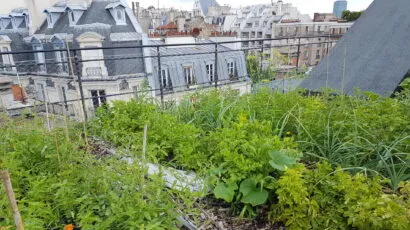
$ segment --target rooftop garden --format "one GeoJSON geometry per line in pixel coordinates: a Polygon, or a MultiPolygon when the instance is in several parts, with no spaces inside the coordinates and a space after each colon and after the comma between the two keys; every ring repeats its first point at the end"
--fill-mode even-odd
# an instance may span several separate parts
{"type": "MultiPolygon", "coordinates": [[[[355,96],[336,96],[330,93],[307,96],[305,92],[295,91],[285,94],[260,89],[258,93],[240,96],[231,91],[200,92],[189,96],[178,104],[159,105],[147,99],[127,102],[120,101],[100,108],[93,120],[85,124],[73,123],[48,131],[42,117],[9,119],[3,115],[0,119],[0,169],[9,171],[22,218],[27,229],[61,229],[70,224],[77,229],[180,229],[192,227],[204,229],[253,229],[286,227],[292,229],[410,229],[410,114],[410,94],[406,90],[392,98],[383,98],[370,93],[361,93],[355,96]],[[179,179],[170,184],[163,177],[171,169],[180,172],[190,172],[203,187],[177,186],[179,179]],[[159,168],[156,173],[150,172],[152,164],[159,168]]],[[[13,216],[6,196],[0,196],[0,229],[9,229],[13,224],[13,216]]],[[[1,186],[0,194],[6,193],[1,186]]]]}

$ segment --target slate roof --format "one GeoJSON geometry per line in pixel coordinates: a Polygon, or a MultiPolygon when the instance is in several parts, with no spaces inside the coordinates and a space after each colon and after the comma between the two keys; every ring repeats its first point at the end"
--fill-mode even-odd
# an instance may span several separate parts
{"type": "MultiPolygon", "coordinates": [[[[11,40],[11,51],[17,51],[30,50],[31,48],[24,42],[24,38],[29,35],[29,30],[27,29],[12,29],[8,30],[0,30],[0,36],[7,40],[11,40]]],[[[28,60],[34,59],[34,56],[31,54],[18,54],[14,55],[13,56],[14,61],[16,64],[19,63],[24,62],[28,60]]],[[[17,68],[18,71],[24,73],[22,72],[27,72],[27,70],[26,66],[22,65],[18,65],[17,68]]],[[[0,58],[0,65],[4,61],[0,58]]]]}
{"type": "MultiPolygon", "coordinates": [[[[203,41],[199,41],[196,45],[180,47],[161,47],[160,50],[161,57],[160,59],[162,68],[167,67],[169,71],[169,75],[173,86],[173,91],[180,91],[184,90],[188,87],[184,76],[183,69],[183,65],[192,65],[197,84],[201,86],[206,86],[207,83],[211,84],[208,78],[206,70],[206,64],[215,63],[214,44],[208,40],[203,41]]],[[[229,77],[227,66],[228,59],[235,61],[236,72],[239,80],[246,80],[248,79],[246,67],[245,56],[243,52],[230,49],[221,45],[218,46],[218,79],[226,84],[229,77]]],[[[159,78],[156,70],[158,67],[158,58],[152,58],[152,64],[154,68],[153,77],[149,79],[150,85],[153,89],[159,89],[159,78]]],[[[150,41],[151,45],[160,45],[165,43],[162,41],[155,40],[150,41]]],[[[156,48],[151,48],[151,56],[156,56],[157,52],[156,48]]]]}
{"type": "MultiPolygon", "coordinates": [[[[53,49],[52,39],[56,34],[62,39],[66,39],[70,41],[70,46],[78,47],[79,45],[76,40],[82,34],[88,32],[94,32],[105,38],[102,44],[103,47],[130,46],[137,46],[142,45],[143,35],[140,30],[138,23],[129,8],[125,4],[126,18],[126,25],[117,25],[115,20],[108,9],[120,5],[124,5],[121,0],[93,0],[90,6],[86,9],[77,6],[60,4],[53,6],[65,9],[52,28],[49,28],[46,20],[40,28],[33,36],[24,38],[29,46],[33,37],[42,40],[44,49],[53,49]],[[67,9],[74,9],[84,11],[74,27],[70,25],[67,9]]],[[[140,58],[121,60],[116,57],[138,57],[142,56],[143,50],[140,48],[130,48],[128,49],[108,49],[103,51],[106,66],[109,76],[128,76],[145,73],[144,59],[140,58]]],[[[44,57],[48,60],[55,60],[54,53],[46,53],[44,57]]],[[[58,69],[49,64],[48,72],[58,69]]]]}
{"type": "Polygon", "coordinates": [[[70,26],[68,17],[67,12],[64,12],[55,23],[53,28],[48,28],[47,21],[44,22],[40,28],[35,34],[46,34],[65,33],[74,34],[75,38],[85,32],[95,32],[100,34],[105,37],[109,37],[109,34],[114,33],[137,32],[134,28],[130,18],[126,13],[126,25],[117,25],[114,19],[106,7],[114,3],[120,1],[106,0],[94,0],[89,7],[80,18],[75,26],[70,26]],[[107,25],[105,26],[98,26],[100,25],[107,25]],[[92,25],[87,27],[86,25],[92,25]]]}
{"type": "Polygon", "coordinates": [[[311,73],[309,77],[302,82],[301,87],[315,91],[327,86],[333,89],[339,90],[346,94],[354,94],[355,89],[373,92],[383,96],[390,96],[401,82],[410,68],[410,5],[408,0],[397,0],[393,1],[379,0],[375,0],[366,11],[354,24],[344,36],[330,52],[329,57],[322,60],[319,64],[311,73]]]}

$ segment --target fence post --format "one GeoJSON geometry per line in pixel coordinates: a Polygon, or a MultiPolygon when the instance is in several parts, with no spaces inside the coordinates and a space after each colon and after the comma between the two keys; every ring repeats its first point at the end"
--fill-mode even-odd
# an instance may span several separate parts
{"type": "Polygon", "coordinates": [[[296,64],[297,74],[299,70],[300,53],[301,41],[301,40],[300,36],[298,39],[298,43],[297,56],[297,62],[296,64]]]}
{"type": "Polygon", "coordinates": [[[24,230],[23,222],[22,221],[15,197],[10,179],[9,175],[7,171],[1,171],[1,178],[3,182],[9,201],[13,214],[14,220],[16,225],[16,229],[19,230],[24,230]]]}
{"type": "Polygon", "coordinates": [[[285,78],[287,77],[283,77],[282,80],[282,93],[285,94],[285,78]]]}
{"type": "Polygon", "coordinates": [[[215,64],[214,69],[215,67],[214,75],[215,75],[214,79],[215,83],[215,88],[218,88],[218,44],[216,41],[215,46],[215,64]]]}
{"type": "Polygon", "coordinates": [[[329,48],[330,38],[330,34],[327,41],[326,54],[327,55],[329,55],[329,48]]]}
{"type": "Polygon", "coordinates": [[[261,53],[260,68],[260,73],[262,73],[263,69],[263,63],[264,49],[264,45],[263,43],[261,49],[261,53]]]}
{"type": "Polygon", "coordinates": [[[74,50],[73,53],[74,54],[75,68],[77,76],[77,78],[79,86],[81,100],[84,117],[84,121],[86,122],[88,121],[88,117],[85,104],[85,99],[83,89],[82,80],[80,72],[79,62],[78,55],[76,50],[74,50]]]}
{"type": "MultiPolygon", "coordinates": [[[[164,103],[164,97],[162,81],[162,69],[161,64],[160,51],[160,47],[158,44],[157,49],[157,53],[158,69],[158,74],[160,90],[161,104],[162,106],[164,103]]],[[[167,77],[166,74],[165,77],[167,77]]],[[[155,91],[154,93],[156,93],[155,91]]]]}

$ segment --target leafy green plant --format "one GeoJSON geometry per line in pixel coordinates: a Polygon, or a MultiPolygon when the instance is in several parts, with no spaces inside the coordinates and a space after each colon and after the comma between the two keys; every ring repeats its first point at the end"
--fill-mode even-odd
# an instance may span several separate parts
{"type": "Polygon", "coordinates": [[[398,196],[395,194],[383,194],[382,187],[383,182],[376,177],[371,179],[366,177],[362,174],[350,175],[342,169],[333,170],[328,163],[323,163],[318,165],[316,169],[308,170],[303,166],[298,167],[286,170],[285,174],[278,180],[278,188],[276,192],[278,199],[278,203],[273,205],[271,215],[272,220],[282,222],[291,229],[327,228],[336,229],[344,229],[354,227],[361,229],[406,229],[410,227],[409,223],[410,219],[408,206],[410,201],[404,196],[398,196]]]}
{"type": "Polygon", "coordinates": [[[239,190],[242,196],[241,201],[241,202],[246,204],[250,204],[253,206],[260,205],[264,204],[267,201],[268,197],[268,191],[264,190],[262,186],[258,187],[255,181],[251,179],[247,179],[241,182],[239,190]]]}
{"type": "MultiPolygon", "coordinates": [[[[194,200],[190,193],[176,193],[166,188],[161,177],[150,177],[150,181],[145,178],[146,169],[137,164],[131,165],[114,157],[96,158],[82,138],[80,130],[70,129],[70,142],[66,139],[65,130],[55,129],[50,132],[44,129],[44,122],[39,118],[32,120],[6,120],[1,127],[1,132],[5,134],[0,137],[0,169],[5,169],[9,171],[24,223],[27,229],[62,229],[64,225],[70,224],[83,229],[177,229],[181,226],[176,218],[181,215],[181,210],[185,210],[194,216],[195,210],[188,211],[193,204],[190,200],[194,200]],[[176,200],[185,200],[182,206],[176,200]]],[[[0,202],[0,226],[8,226],[13,225],[13,217],[6,198],[1,195],[0,202]]],[[[4,193],[2,185],[0,193],[4,193]]]]}

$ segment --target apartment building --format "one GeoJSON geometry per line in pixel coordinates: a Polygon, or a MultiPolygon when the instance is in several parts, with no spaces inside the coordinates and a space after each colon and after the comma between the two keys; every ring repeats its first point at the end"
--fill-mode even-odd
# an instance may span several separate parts
{"type": "MultiPolygon", "coordinates": [[[[162,69],[167,71],[160,71],[156,57],[156,49],[144,48],[140,46],[175,44],[175,40],[170,39],[166,40],[149,41],[147,34],[143,32],[132,10],[121,0],[94,0],[87,4],[76,4],[58,3],[44,9],[45,19],[35,33],[30,33],[28,23],[30,19],[26,9],[15,9],[8,15],[0,17],[0,46],[2,52],[15,51],[25,51],[18,54],[1,54],[0,67],[0,76],[10,77],[2,79],[6,82],[11,78],[14,83],[22,85],[30,101],[50,103],[57,105],[56,112],[67,114],[82,120],[83,107],[87,114],[92,115],[98,107],[113,100],[128,100],[135,97],[147,81],[151,90],[151,96],[163,98],[164,94],[158,94],[161,90],[167,94],[166,100],[178,100],[188,91],[215,83],[216,71],[220,86],[232,87],[242,93],[249,92],[248,84],[240,85],[247,80],[246,66],[243,53],[221,47],[226,53],[218,55],[218,64],[210,64],[215,62],[215,55],[200,55],[201,50],[207,51],[200,43],[190,48],[161,47],[161,55],[166,55],[161,60],[162,69]],[[80,102],[69,102],[82,97],[93,99],[85,101],[84,107],[80,102]],[[105,97],[114,93],[115,97],[105,97]],[[181,57],[186,53],[187,58],[181,57]]],[[[191,36],[188,40],[192,43],[198,42],[191,36]]]]}
{"type": "Polygon", "coordinates": [[[283,40],[276,40],[271,42],[271,47],[280,47],[274,49],[280,53],[288,59],[288,65],[295,66],[304,67],[314,66],[318,64],[322,58],[328,54],[329,50],[335,46],[337,42],[349,29],[354,24],[352,23],[333,21],[326,21],[318,22],[314,21],[310,22],[303,22],[283,20],[273,25],[272,30],[273,38],[288,38],[283,40]]]}
{"type": "MultiPolygon", "coordinates": [[[[228,46],[222,45],[218,45],[218,60],[215,59],[215,46],[212,41],[205,39],[199,40],[192,37],[167,37],[164,41],[160,40],[156,40],[150,41],[153,45],[176,44],[186,43],[182,46],[161,47],[160,52],[164,57],[160,57],[161,69],[159,72],[158,58],[153,58],[154,77],[149,79],[150,85],[157,89],[162,88],[166,99],[172,97],[178,100],[183,97],[186,92],[201,88],[213,88],[216,84],[220,87],[228,87],[242,94],[250,92],[250,84],[246,67],[245,55],[242,51],[238,51],[228,46]]],[[[157,49],[152,49],[152,54],[157,56],[157,49]]],[[[159,97],[161,92],[157,90],[155,95],[159,97]]]]}

